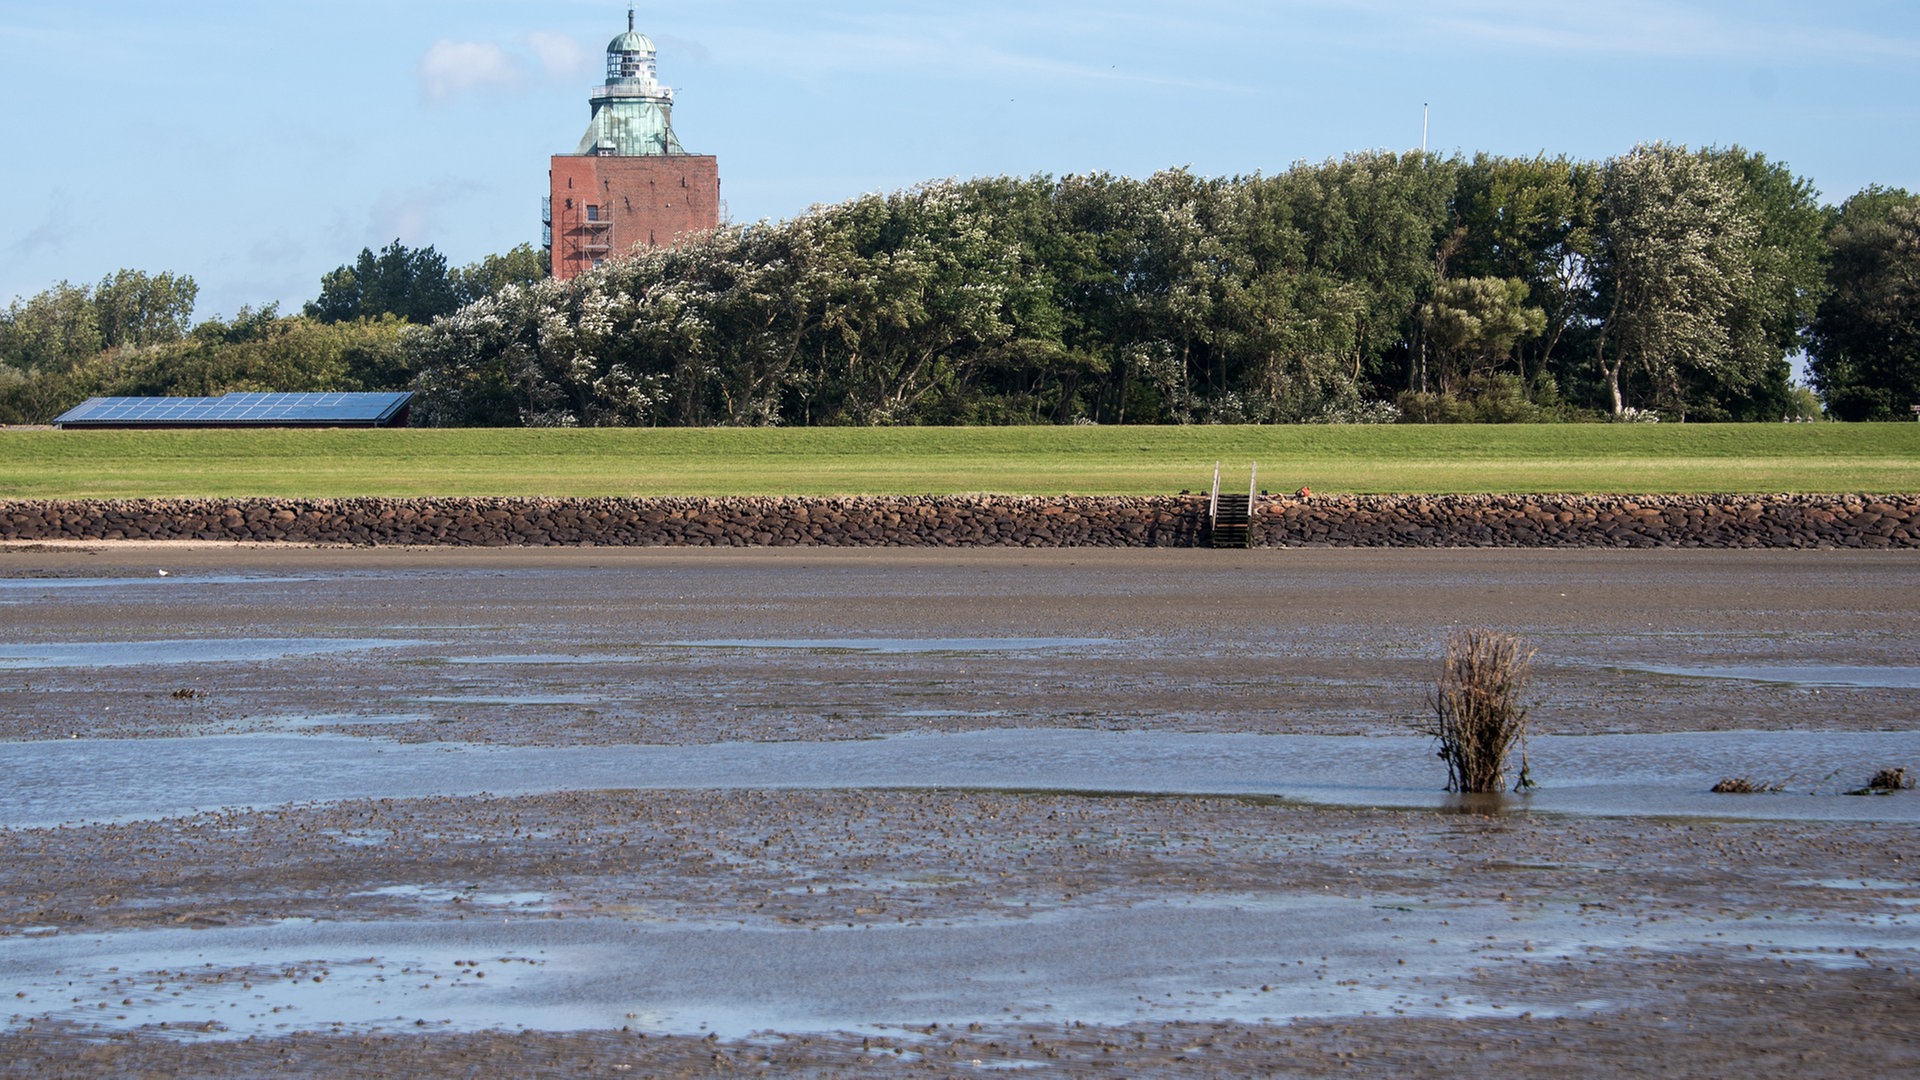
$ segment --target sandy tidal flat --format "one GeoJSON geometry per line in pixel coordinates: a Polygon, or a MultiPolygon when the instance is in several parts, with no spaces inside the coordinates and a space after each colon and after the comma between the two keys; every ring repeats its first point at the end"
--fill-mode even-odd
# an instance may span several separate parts
{"type": "Polygon", "coordinates": [[[0,988],[7,991],[0,1072],[50,1075],[124,1071],[402,1073],[763,1070],[947,1073],[1031,1065],[1084,1074],[1332,1073],[1359,1065],[1417,1074],[1486,1067],[1705,1075],[1910,1069],[1920,1060],[1919,797],[1846,795],[1878,768],[1920,765],[1919,561],[1901,553],[1400,551],[909,552],[419,551],[108,545],[0,550],[0,988]],[[1509,629],[1537,645],[1538,795],[1494,802],[1447,799],[1443,771],[1408,734],[1450,625],[1509,629]],[[1778,792],[1710,796],[1713,780],[1737,772],[1778,792]]]}

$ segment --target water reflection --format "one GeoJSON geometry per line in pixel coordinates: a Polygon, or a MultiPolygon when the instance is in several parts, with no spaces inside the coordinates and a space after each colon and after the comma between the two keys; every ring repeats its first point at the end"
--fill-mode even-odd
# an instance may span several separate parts
{"type": "Polygon", "coordinates": [[[1480,793],[1447,793],[1436,808],[1440,813],[1478,816],[1497,817],[1533,810],[1534,806],[1531,794],[1516,794],[1505,792],[1484,792],[1480,793]]]}

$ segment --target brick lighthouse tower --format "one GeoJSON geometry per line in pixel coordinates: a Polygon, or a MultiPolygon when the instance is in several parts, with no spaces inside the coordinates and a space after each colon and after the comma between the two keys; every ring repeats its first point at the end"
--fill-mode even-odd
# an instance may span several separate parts
{"type": "Polygon", "coordinates": [[[657,82],[655,43],[634,29],[634,14],[630,7],[628,30],[608,43],[606,82],[592,91],[590,125],[573,153],[550,158],[550,193],[542,212],[553,277],[564,281],[636,247],[666,245],[682,234],[715,228],[720,220],[720,197],[716,157],[686,153],[671,128],[672,90],[657,82]]]}

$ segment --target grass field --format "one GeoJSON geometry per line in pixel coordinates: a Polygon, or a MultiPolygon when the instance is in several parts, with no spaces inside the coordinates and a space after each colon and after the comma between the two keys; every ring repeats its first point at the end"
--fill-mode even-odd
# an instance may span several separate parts
{"type": "Polygon", "coordinates": [[[829,495],[974,493],[1132,495],[1207,489],[1217,459],[1230,487],[1245,483],[1247,463],[1258,462],[1261,486],[1284,492],[1305,485],[1326,493],[1653,493],[1920,492],[1920,423],[1897,424],[1120,427],[543,430],[0,431],[0,498],[427,496],[829,495]]]}

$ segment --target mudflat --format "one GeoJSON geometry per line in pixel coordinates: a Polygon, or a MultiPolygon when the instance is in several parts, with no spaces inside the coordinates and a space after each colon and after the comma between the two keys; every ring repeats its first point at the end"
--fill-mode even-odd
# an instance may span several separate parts
{"type": "Polygon", "coordinates": [[[5,1073],[513,1072],[951,1072],[1030,1065],[1083,1074],[1332,1073],[1362,1066],[1425,1074],[1491,1067],[1699,1074],[1909,1068],[1920,1062],[1920,814],[1915,791],[1853,796],[1877,769],[1920,766],[1920,560],[1908,553],[1663,551],[354,549],[119,543],[0,547],[0,986],[11,999],[0,1041],[5,1073]],[[1533,798],[1447,800],[1444,769],[1413,734],[1449,627],[1492,626],[1535,645],[1533,798]],[[1769,791],[1740,797],[1706,791],[1733,774],[1769,791]]]}

